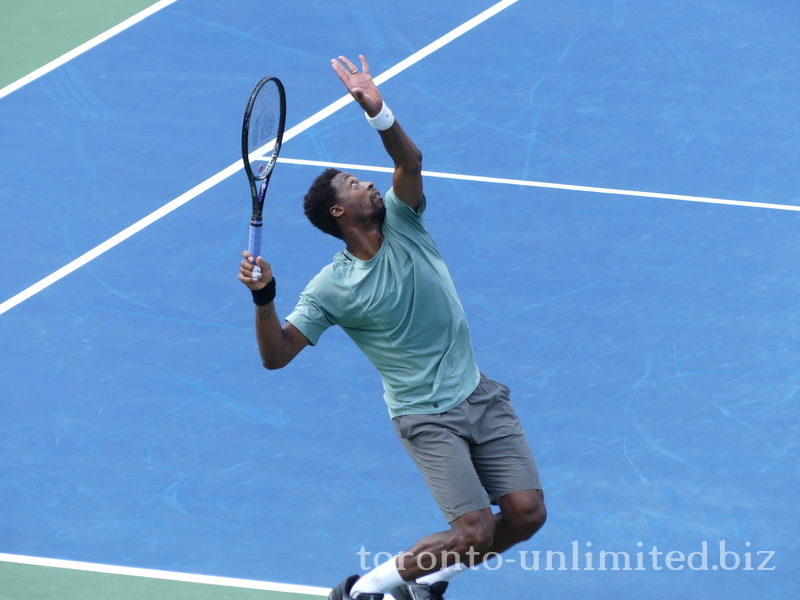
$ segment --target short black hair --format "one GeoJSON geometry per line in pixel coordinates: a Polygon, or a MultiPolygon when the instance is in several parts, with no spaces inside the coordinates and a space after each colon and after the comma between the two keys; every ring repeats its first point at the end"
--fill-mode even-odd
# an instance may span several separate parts
{"type": "Polygon", "coordinates": [[[308,219],[314,226],[338,239],[342,239],[342,234],[336,219],[330,212],[330,208],[337,203],[337,195],[332,183],[333,178],[342,172],[334,168],[328,168],[315,178],[304,198],[304,211],[308,219]]]}

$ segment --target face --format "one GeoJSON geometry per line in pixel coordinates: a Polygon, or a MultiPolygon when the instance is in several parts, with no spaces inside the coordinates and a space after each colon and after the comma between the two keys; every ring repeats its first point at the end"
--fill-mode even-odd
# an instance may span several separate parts
{"type": "Polygon", "coordinates": [[[385,207],[379,191],[375,189],[373,183],[360,181],[350,173],[340,173],[330,182],[336,191],[338,203],[331,208],[332,214],[338,217],[343,214],[352,217],[355,221],[365,225],[382,224],[385,216],[385,207]]]}

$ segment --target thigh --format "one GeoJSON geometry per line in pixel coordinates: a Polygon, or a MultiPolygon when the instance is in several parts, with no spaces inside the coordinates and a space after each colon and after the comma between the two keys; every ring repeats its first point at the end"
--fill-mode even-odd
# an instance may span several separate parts
{"type": "Polygon", "coordinates": [[[505,385],[489,381],[482,384],[485,392],[481,398],[472,398],[471,408],[475,410],[476,416],[473,425],[473,436],[470,448],[473,463],[480,479],[492,502],[508,494],[522,490],[542,489],[535,461],[521,425],[509,398],[509,390],[505,385]]]}
{"type": "Polygon", "coordinates": [[[423,475],[427,485],[444,516],[449,523],[469,512],[490,507],[490,503],[472,460],[469,443],[457,432],[466,421],[460,408],[445,413],[433,415],[404,415],[393,419],[396,432],[407,451],[423,475]]]}

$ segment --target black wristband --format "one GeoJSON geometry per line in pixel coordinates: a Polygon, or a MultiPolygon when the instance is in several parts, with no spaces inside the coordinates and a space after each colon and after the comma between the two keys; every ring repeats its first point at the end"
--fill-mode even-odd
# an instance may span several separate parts
{"type": "Polygon", "coordinates": [[[264,306],[272,302],[276,295],[276,284],[274,276],[273,278],[265,287],[258,290],[251,290],[253,301],[257,306],[264,306]]]}

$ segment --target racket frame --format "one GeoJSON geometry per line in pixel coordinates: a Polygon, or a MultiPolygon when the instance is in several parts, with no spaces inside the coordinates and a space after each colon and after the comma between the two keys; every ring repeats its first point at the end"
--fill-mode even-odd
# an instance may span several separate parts
{"type": "MultiPolygon", "coordinates": [[[[248,101],[244,116],[242,130],[242,158],[245,171],[249,181],[252,201],[252,209],[248,249],[255,261],[261,250],[263,204],[269,182],[281,148],[285,125],[286,109],[285,89],[282,83],[277,77],[268,76],[261,79],[254,88],[248,101]],[[249,135],[252,112],[258,96],[264,86],[270,82],[274,82],[279,92],[279,106],[278,125],[270,159],[266,166],[258,175],[252,171],[250,156],[260,148],[249,149],[249,135]],[[257,185],[260,180],[262,185],[257,185]]],[[[260,278],[260,269],[256,264],[253,271],[253,278],[260,278]]]]}

